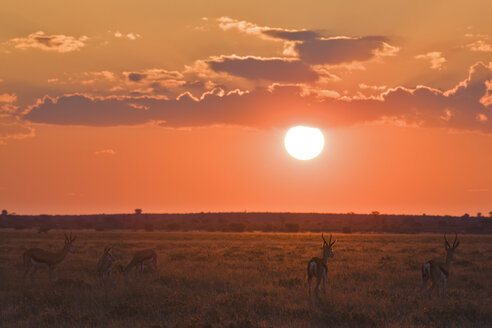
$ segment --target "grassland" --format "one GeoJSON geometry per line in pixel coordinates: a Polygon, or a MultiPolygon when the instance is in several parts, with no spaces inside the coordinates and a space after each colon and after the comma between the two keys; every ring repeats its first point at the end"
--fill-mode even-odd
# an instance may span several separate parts
{"type": "Polygon", "coordinates": [[[4,231],[0,232],[0,327],[93,327],[97,326],[112,327],[483,327],[492,325],[491,279],[492,265],[492,235],[460,235],[461,244],[456,252],[457,260],[452,267],[446,300],[431,299],[417,292],[421,281],[420,265],[430,258],[444,258],[443,235],[427,234],[418,235],[366,234],[336,234],[335,257],[328,262],[327,296],[308,298],[306,286],[306,263],[311,257],[320,255],[321,240],[319,234],[307,234],[174,232],[77,232],[76,251],[57,267],[53,283],[49,284],[47,271],[39,271],[33,281],[23,278],[22,253],[26,248],[35,247],[57,250],[64,243],[61,230],[40,234],[33,231],[4,231]],[[145,248],[153,248],[159,253],[159,268],[157,272],[114,276],[104,287],[96,280],[95,265],[106,244],[114,245],[113,254],[122,265],[128,263],[134,251],[145,248]]]}

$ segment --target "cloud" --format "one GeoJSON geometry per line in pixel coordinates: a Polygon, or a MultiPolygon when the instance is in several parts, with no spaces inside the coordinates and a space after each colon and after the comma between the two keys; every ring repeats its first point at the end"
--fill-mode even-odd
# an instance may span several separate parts
{"type": "Polygon", "coordinates": [[[14,45],[15,48],[25,50],[30,48],[34,48],[46,51],[54,51],[62,53],[77,51],[84,47],[88,37],[84,36],[78,38],[71,36],[67,36],[62,34],[58,35],[47,35],[42,31],[38,31],[23,38],[15,38],[10,40],[9,43],[14,45]]]}
{"type": "Polygon", "coordinates": [[[115,75],[113,72],[107,71],[100,71],[98,72],[84,72],[82,78],[80,82],[83,84],[93,84],[99,82],[107,81],[111,81],[115,80],[115,75]]]}
{"type": "Polygon", "coordinates": [[[466,46],[468,48],[472,51],[479,52],[492,52],[492,45],[489,44],[482,40],[478,40],[478,41],[471,43],[466,46]]]}
{"type": "Polygon", "coordinates": [[[231,29],[235,29],[243,33],[260,37],[264,39],[280,39],[290,41],[302,41],[320,37],[320,33],[304,29],[298,30],[292,29],[272,28],[274,27],[260,26],[250,22],[237,20],[229,17],[221,17],[217,19],[220,29],[226,31],[231,29]]]}
{"type": "Polygon", "coordinates": [[[154,68],[152,69],[147,69],[142,71],[134,72],[123,72],[123,75],[126,76],[129,81],[134,82],[138,82],[142,81],[149,82],[155,82],[173,80],[182,80],[184,77],[182,73],[177,71],[171,71],[163,69],[154,68]]]}
{"type": "MultiPolygon", "coordinates": [[[[485,106],[491,106],[492,104],[492,80],[490,80],[485,82],[486,86],[486,93],[480,100],[481,103],[485,106]]],[[[490,65],[489,66],[492,70],[492,65],[490,65]]]]}
{"type": "Polygon", "coordinates": [[[11,114],[16,112],[18,108],[19,107],[13,104],[17,101],[17,97],[16,94],[11,93],[13,94],[3,93],[5,94],[0,94],[0,114],[4,113],[9,113],[11,114]]]}
{"type": "Polygon", "coordinates": [[[311,124],[323,127],[342,126],[370,122],[402,123],[413,126],[436,127],[492,133],[491,105],[484,105],[481,101],[488,91],[487,81],[492,80],[492,69],[479,62],[471,68],[468,77],[454,88],[444,92],[423,86],[412,89],[400,87],[388,90],[376,98],[335,98],[337,94],[331,93],[329,97],[322,97],[317,93],[307,91],[298,86],[277,86],[270,88],[260,88],[247,92],[236,91],[228,92],[218,89],[208,92],[197,98],[186,92],[176,99],[166,99],[151,97],[102,97],[96,98],[85,95],[68,95],[54,99],[46,97],[30,108],[25,117],[28,121],[55,124],[100,126],[135,125],[155,121],[165,127],[185,127],[219,125],[236,125],[260,128],[285,127],[294,124],[311,124]]]}
{"type": "Polygon", "coordinates": [[[124,34],[119,31],[115,31],[113,35],[117,38],[125,38],[129,40],[135,40],[142,37],[141,36],[141,35],[137,33],[132,32],[124,34]]]}
{"type": "Polygon", "coordinates": [[[375,57],[392,56],[398,52],[399,48],[389,44],[387,38],[378,36],[352,37],[339,36],[333,37],[325,37],[315,31],[302,29],[302,30],[285,29],[262,26],[246,21],[242,21],[226,17],[220,17],[218,20],[220,29],[227,31],[231,29],[235,29],[243,33],[259,37],[268,40],[282,41],[284,46],[283,55],[298,57],[306,63],[315,65],[322,64],[326,64],[335,65],[357,61],[366,61],[375,57]]]}
{"type": "Polygon", "coordinates": [[[430,61],[431,65],[431,69],[441,70],[443,68],[443,64],[446,63],[447,60],[443,57],[441,52],[429,52],[428,53],[415,56],[416,59],[422,59],[430,61]]]}
{"type": "Polygon", "coordinates": [[[138,110],[130,106],[131,101],[138,103],[137,99],[128,98],[120,99],[115,97],[101,98],[94,98],[84,95],[71,95],[53,99],[46,97],[33,107],[25,117],[32,122],[69,125],[107,126],[122,125],[132,125],[144,123],[152,119],[141,114],[145,111],[138,110]]]}
{"type": "Polygon", "coordinates": [[[7,114],[0,114],[0,145],[6,144],[7,140],[12,139],[22,139],[34,136],[34,130],[29,123],[17,117],[7,114]]]}
{"type": "Polygon", "coordinates": [[[322,39],[314,39],[295,44],[295,49],[300,59],[309,64],[325,64],[336,65],[345,63],[349,63],[357,61],[366,61],[375,57],[388,56],[392,56],[396,54],[399,49],[388,44],[386,37],[370,36],[357,38],[341,37],[322,39]]]}
{"type": "Polygon", "coordinates": [[[95,151],[94,154],[94,155],[98,156],[96,155],[116,155],[116,151],[112,149],[102,149],[104,150],[95,151]]]}
{"type": "Polygon", "coordinates": [[[146,77],[146,74],[136,73],[128,73],[127,77],[129,81],[135,82],[139,82],[140,81],[146,77]]]}
{"type": "Polygon", "coordinates": [[[367,89],[375,91],[380,91],[388,89],[386,85],[377,86],[375,85],[368,85],[364,83],[360,83],[359,86],[360,89],[367,90],[367,89]]]}
{"type": "Polygon", "coordinates": [[[317,32],[304,29],[298,30],[292,29],[272,28],[274,27],[260,26],[250,22],[237,20],[229,17],[221,17],[216,20],[219,22],[219,28],[225,31],[232,29],[235,29],[243,33],[256,36],[265,39],[275,40],[278,39],[292,41],[301,41],[321,37],[317,32]]]}
{"type": "Polygon", "coordinates": [[[0,145],[4,145],[8,139],[21,139],[29,137],[34,136],[34,129],[30,125],[30,123],[25,121],[17,114],[19,108],[20,107],[14,104],[17,100],[17,95],[12,93],[12,94],[5,93],[0,95],[0,145]]]}
{"type": "Polygon", "coordinates": [[[12,103],[16,101],[17,100],[17,96],[15,94],[11,94],[5,93],[4,94],[0,94],[0,103],[12,103]]]}
{"type": "Polygon", "coordinates": [[[265,58],[249,56],[248,57],[228,56],[222,56],[208,61],[210,68],[216,72],[224,72],[232,75],[249,79],[258,79],[282,82],[312,82],[318,79],[318,74],[311,69],[308,65],[298,60],[293,60],[281,58],[265,58]]]}

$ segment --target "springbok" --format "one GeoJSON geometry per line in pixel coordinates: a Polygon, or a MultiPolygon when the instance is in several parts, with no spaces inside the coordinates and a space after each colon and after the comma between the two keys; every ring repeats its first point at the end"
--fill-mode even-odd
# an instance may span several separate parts
{"type": "Polygon", "coordinates": [[[455,255],[455,250],[459,245],[461,241],[457,241],[457,235],[455,232],[455,239],[452,246],[448,243],[445,232],[444,237],[444,244],[446,252],[446,259],[445,263],[435,260],[431,260],[422,265],[422,277],[423,281],[420,289],[421,293],[429,280],[433,283],[432,284],[428,291],[431,298],[433,289],[436,289],[436,294],[439,298],[439,285],[442,281],[443,285],[442,297],[445,298],[446,288],[446,284],[449,277],[451,262],[456,260],[455,255]]]}
{"type": "Polygon", "coordinates": [[[133,269],[134,267],[140,269],[140,272],[143,272],[143,266],[145,265],[149,266],[151,263],[156,271],[157,269],[157,253],[152,249],[143,249],[145,250],[138,251],[135,253],[133,258],[129,264],[124,268],[121,268],[122,271],[127,273],[133,269]]]}
{"type": "Polygon", "coordinates": [[[23,255],[25,270],[24,277],[27,276],[32,267],[35,267],[31,274],[31,280],[38,269],[38,268],[43,267],[48,269],[49,273],[49,281],[52,282],[53,271],[58,264],[64,260],[68,252],[74,253],[73,243],[77,237],[73,237],[71,232],[70,235],[64,234],[65,238],[65,243],[63,248],[58,252],[52,252],[37,248],[31,248],[25,251],[23,255]]]}
{"type": "Polygon", "coordinates": [[[314,257],[309,261],[307,266],[308,280],[308,285],[309,297],[311,294],[311,281],[313,277],[316,277],[317,282],[316,283],[315,292],[318,296],[318,291],[321,280],[323,281],[323,291],[325,295],[326,293],[325,287],[327,272],[327,260],[329,257],[333,259],[334,255],[332,248],[336,240],[332,242],[332,236],[330,233],[330,239],[327,243],[322,233],[323,244],[322,242],[323,258],[314,257]]]}
{"type": "Polygon", "coordinates": [[[113,263],[115,259],[110,252],[113,246],[109,246],[104,249],[104,252],[97,265],[97,271],[99,278],[100,282],[103,283],[110,277],[112,270],[113,263]]]}

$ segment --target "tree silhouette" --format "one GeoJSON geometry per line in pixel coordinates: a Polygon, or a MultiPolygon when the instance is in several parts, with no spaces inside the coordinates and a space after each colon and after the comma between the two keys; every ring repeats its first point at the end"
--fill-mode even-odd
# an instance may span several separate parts
{"type": "Polygon", "coordinates": [[[8,215],[8,211],[4,209],[3,211],[2,209],[2,216],[4,216],[8,215]]]}
{"type": "Polygon", "coordinates": [[[138,208],[134,210],[136,215],[138,215],[142,213],[142,209],[138,208]]]}

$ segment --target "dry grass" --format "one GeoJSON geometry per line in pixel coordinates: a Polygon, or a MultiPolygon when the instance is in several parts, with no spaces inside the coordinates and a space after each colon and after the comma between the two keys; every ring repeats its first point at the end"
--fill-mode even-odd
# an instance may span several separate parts
{"type": "Polygon", "coordinates": [[[491,280],[492,264],[492,236],[461,235],[461,244],[456,253],[457,259],[451,271],[447,300],[429,299],[417,293],[421,280],[420,265],[432,257],[444,258],[442,235],[337,234],[338,241],[334,247],[335,257],[328,262],[327,296],[308,300],[306,285],[306,263],[311,257],[320,255],[320,238],[318,234],[212,233],[79,232],[75,251],[56,269],[54,282],[49,285],[47,272],[40,270],[33,282],[23,279],[22,253],[28,247],[59,248],[63,240],[61,231],[41,235],[33,232],[1,231],[0,239],[0,327],[28,326],[45,327],[49,326],[170,327],[442,327],[492,326],[491,280]],[[104,287],[96,279],[95,266],[106,244],[114,244],[113,255],[122,263],[127,263],[136,249],[153,248],[159,253],[159,271],[115,277],[104,287]]]}

